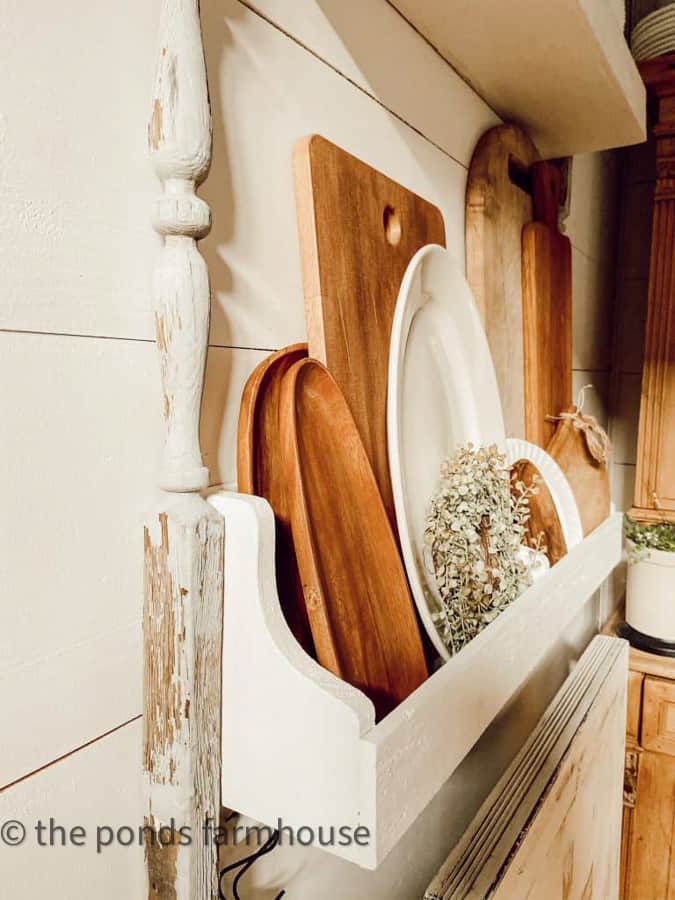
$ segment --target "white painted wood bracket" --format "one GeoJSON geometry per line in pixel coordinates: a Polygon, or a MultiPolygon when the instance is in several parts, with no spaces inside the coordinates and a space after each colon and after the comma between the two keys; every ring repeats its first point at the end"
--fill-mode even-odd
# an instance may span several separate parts
{"type": "Polygon", "coordinates": [[[217,491],[208,500],[224,518],[226,536],[222,714],[229,727],[222,744],[222,796],[224,804],[269,825],[348,827],[363,826],[370,830],[370,844],[328,847],[330,852],[370,869],[376,868],[421,813],[502,708],[525,681],[570,622],[621,559],[622,515],[614,515],[582,542],[455,657],[433,674],[424,684],[376,726],[373,706],[365,695],[331,675],[308,657],[294,641],[280,611],[274,575],[274,517],[267,502],[259,498],[217,491]]]}

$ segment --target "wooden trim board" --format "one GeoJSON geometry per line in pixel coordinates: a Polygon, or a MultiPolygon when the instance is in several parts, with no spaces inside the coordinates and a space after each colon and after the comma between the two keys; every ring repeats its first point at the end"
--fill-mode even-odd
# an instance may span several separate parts
{"type": "Polygon", "coordinates": [[[473,153],[467,180],[465,231],[467,279],[472,290],[485,327],[499,387],[506,430],[508,437],[526,438],[525,426],[522,271],[522,247],[521,236],[524,226],[532,220],[533,206],[527,182],[529,170],[538,157],[536,149],[526,132],[516,124],[506,124],[491,129],[482,136],[473,153]]]}

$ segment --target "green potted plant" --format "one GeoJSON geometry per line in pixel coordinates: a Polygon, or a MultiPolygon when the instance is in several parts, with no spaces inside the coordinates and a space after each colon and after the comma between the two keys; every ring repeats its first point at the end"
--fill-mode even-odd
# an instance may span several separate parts
{"type": "Polygon", "coordinates": [[[640,523],[627,518],[625,531],[628,548],[628,571],[626,595],[626,622],[639,638],[630,642],[645,649],[675,655],[675,523],[666,522],[640,523]],[[648,639],[640,641],[640,635],[648,639]]]}

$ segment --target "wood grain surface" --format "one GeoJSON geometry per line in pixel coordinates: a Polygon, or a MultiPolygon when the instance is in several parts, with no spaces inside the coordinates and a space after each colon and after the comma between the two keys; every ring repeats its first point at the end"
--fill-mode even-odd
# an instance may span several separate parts
{"type": "Polygon", "coordinates": [[[667,900],[675,895],[675,865],[673,859],[673,823],[675,819],[675,762],[670,755],[637,749],[634,753],[636,758],[637,776],[635,783],[635,806],[630,810],[628,844],[624,857],[623,888],[623,900],[646,900],[650,898],[663,898],[667,900]]]}
{"type": "Polygon", "coordinates": [[[424,894],[424,900],[561,900],[607,900],[618,897],[627,658],[627,644],[604,636],[596,636],[483,804],[424,894]]]}
{"type": "Polygon", "coordinates": [[[528,440],[544,448],[552,437],[556,426],[545,417],[558,415],[572,400],[572,277],[570,240],[558,231],[558,209],[561,192],[560,170],[554,163],[542,162],[532,166],[532,178],[535,221],[526,225],[522,232],[523,332],[525,395],[525,431],[528,440]]]}
{"type": "Polygon", "coordinates": [[[554,565],[567,553],[568,549],[558,514],[551,494],[537,467],[525,460],[521,460],[512,465],[512,476],[523,482],[527,487],[532,486],[535,479],[540,479],[536,484],[537,493],[530,497],[529,505],[530,509],[530,516],[527,526],[531,546],[535,546],[539,539],[545,548],[550,565],[554,565]]]}
{"type": "Polygon", "coordinates": [[[675,521],[675,216],[675,87],[675,53],[639,64],[641,74],[655,100],[658,114],[653,130],[656,144],[656,182],[654,186],[654,201],[645,345],[638,437],[634,506],[630,516],[640,521],[675,521]]]}
{"type": "Polygon", "coordinates": [[[619,892],[624,748],[624,733],[626,690],[626,656],[623,652],[611,667],[589,710],[569,745],[532,818],[514,842],[513,853],[498,875],[497,884],[483,895],[499,900],[523,900],[527,898],[571,900],[594,900],[616,898],[619,892]]]}
{"type": "Polygon", "coordinates": [[[484,134],[476,146],[469,169],[466,194],[466,263],[467,277],[484,323],[498,381],[507,436],[526,438],[523,369],[522,267],[522,228],[531,221],[533,213],[529,169],[538,156],[536,149],[528,135],[518,125],[508,124],[495,127],[484,134]]]}
{"type": "Polygon", "coordinates": [[[280,350],[266,358],[251,374],[243,391],[240,410],[237,444],[238,491],[263,497],[269,502],[275,515],[276,535],[275,558],[278,594],[285,618],[295,637],[310,655],[314,655],[314,647],[291,534],[286,481],[281,453],[279,401],[283,376],[293,364],[307,356],[307,344],[299,343],[280,350]]]}
{"type": "MultiPolygon", "coordinates": [[[[584,537],[591,532],[610,515],[610,500],[609,477],[606,464],[597,462],[588,450],[583,432],[576,428],[571,419],[564,419],[558,422],[555,432],[546,449],[549,454],[556,461],[568,480],[578,506],[584,537]]],[[[570,407],[568,411],[573,412],[576,407],[570,407]]]]}
{"type": "Polygon", "coordinates": [[[380,719],[427,678],[427,670],[413,604],[394,536],[364,447],[342,392],[327,370],[317,360],[309,359],[294,363],[281,383],[280,419],[293,538],[318,662],[335,674],[364,691],[372,700],[380,719]]]}
{"type": "Polygon", "coordinates": [[[298,142],[293,150],[299,237],[306,311],[309,353],[327,366],[346,398],[373,469],[389,520],[395,531],[395,514],[388,464],[386,425],[387,377],[390,335],[395,305],[402,277],[413,254],[430,242],[445,246],[445,228],[439,209],[316,134],[298,142]]]}

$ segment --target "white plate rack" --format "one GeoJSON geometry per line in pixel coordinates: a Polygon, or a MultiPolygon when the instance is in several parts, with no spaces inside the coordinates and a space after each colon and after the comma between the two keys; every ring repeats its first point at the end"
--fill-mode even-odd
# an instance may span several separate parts
{"type": "Polygon", "coordinates": [[[220,491],[208,498],[225,519],[224,624],[222,679],[222,803],[271,827],[311,828],[328,840],[332,826],[336,840],[324,849],[368,869],[376,868],[427,806],[491,722],[529,676],[566,627],[621,560],[622,514],[615,513],[564,557],[469,644],[446,663],[382,721],[376,724],[373,705],[364,694],[329,673],[303,652],[288,629],[279,605],[274,572],[274,518],[270,506],[261,498],[220,491]],[[350,829],[350,840],[340,840],[340,827],[350,829]],[[353,839],[356,826],[363,829],[358,842],[353,839]]]}

